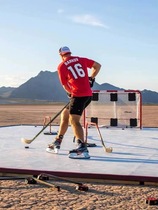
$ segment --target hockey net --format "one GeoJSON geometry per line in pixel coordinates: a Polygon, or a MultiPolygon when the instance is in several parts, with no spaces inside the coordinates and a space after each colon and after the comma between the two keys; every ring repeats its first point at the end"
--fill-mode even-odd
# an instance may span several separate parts
{"type": "Polygon", "coordinates": [[[122,91],[114,90],[97,90],[93,91],[93,96],[91,104],[87,107],[84,113],[84,127],[88,121],[90,123],[97,123],[98,126],[103,127],[103,126],[108,127],[129,128],[137,127],[138,128],[142,128],[142,101],[141,92],[137,90],[126,90],[122,91]]]}

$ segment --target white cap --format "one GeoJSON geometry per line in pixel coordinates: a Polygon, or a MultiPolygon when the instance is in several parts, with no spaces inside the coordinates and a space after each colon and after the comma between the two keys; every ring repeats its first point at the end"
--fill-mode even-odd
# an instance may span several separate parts
{"type": "Polygon", "coordinates": [[[62,55],[69,53],[71,54],[71,53],[70,49],[66,46],[62,47],[59,49],[59,54],[62,55]]]}

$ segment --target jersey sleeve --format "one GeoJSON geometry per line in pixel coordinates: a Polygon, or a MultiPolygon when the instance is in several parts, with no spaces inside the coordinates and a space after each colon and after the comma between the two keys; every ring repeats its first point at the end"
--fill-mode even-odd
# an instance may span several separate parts
{"type": "Polygon", "coordinates": [[[68,82],[67,81],[65,73],[64,66],[63,65],[59,65],[58,68],[58,73],[59,79],[62,85],[64,85],[68,82]]]}
{"type": "Polygon", "coordinates": [[[92,68],[93,65],[95,61],[91,59],[85,58],[83,59],[86,61],[87,65],[88,68],[92,68]]]}

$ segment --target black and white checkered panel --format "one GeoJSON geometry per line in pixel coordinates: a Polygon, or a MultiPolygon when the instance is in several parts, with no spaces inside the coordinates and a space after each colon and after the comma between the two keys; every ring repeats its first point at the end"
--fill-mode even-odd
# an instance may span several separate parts
{"type": "Polygon", "coordinates": [[[102,90],[100,91],[95,91],[93,92],[93,96],[91,104],[87,107],[85,117],[86,115],[86,121],[93,122],[95,118],[95,120],[99,126],[106,127],[119,127],[123,128],[140,127],[141,117],[141,96],[139,92],[135,91],[110,91],[102,90]]]}

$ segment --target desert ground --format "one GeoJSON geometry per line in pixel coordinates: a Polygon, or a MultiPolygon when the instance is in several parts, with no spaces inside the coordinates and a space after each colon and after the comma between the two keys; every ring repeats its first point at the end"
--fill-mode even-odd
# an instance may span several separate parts
{"type": "MultiPolygon", "coordinates": [[[[4,179],[6,177],[0,177],[0,210],[4,209],[13,210],[124,210],[128,209],[132,210],[147,209],[154,210],[158,209],[157,205],[153,206],[146,204],[146,197],[154,197],[158,198],[158,190],[157,186],[146,185],[114,184],[107,183],[102,184],[98,183],[92,183],[88,182],[87,185],[89,187],[89,191],[85,192],[76,190],[73,184],[63,182],[58,184],[61,186],[61,191],[58,192],[49,187],[42,185],[27,185],[23,179],[12,180],[4,179]]],[[[23,124],[43,124],[44,120],[47,116],[53,116],[65,105],[61,104],[56,105],[0,105],[0,126],[23,124]]],[[[158,106],[152,106],[147,105],[143,106],[142,113],[142,123],[143,127],[158,127],[158,106]]],[[[54,123],[59,124],[59,117],[54,123]]]]}
{"type": "MultiPolygon", "coordinates": [[[[0,126],[26,124],[43,125],[45,119],[47,123],[49,119],[49,118],[46,117],[53,117],[62,109],[65,104],[57,104],[53,103],[55,104],[39,105],[35,104],[31,105],[30,104],[26,105],[0,105],[0,126]]],[[[158,127],[158,105],[144,105],[142,108],[142,126],[145,127],[158,127]]],[[[60,116],[54,120],[53,124],[59,124],[60,120],[60,116]]]]}

